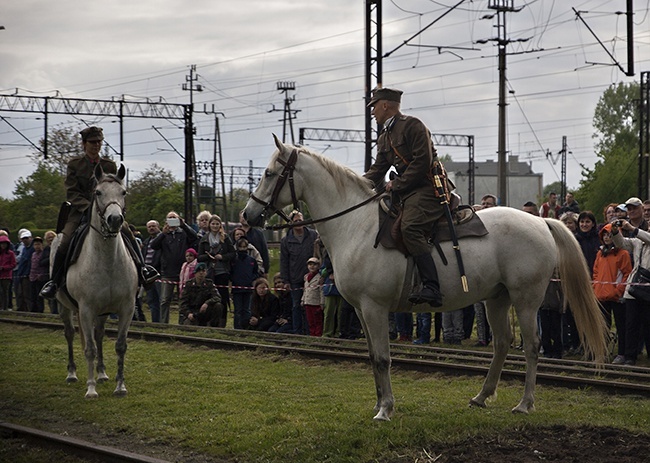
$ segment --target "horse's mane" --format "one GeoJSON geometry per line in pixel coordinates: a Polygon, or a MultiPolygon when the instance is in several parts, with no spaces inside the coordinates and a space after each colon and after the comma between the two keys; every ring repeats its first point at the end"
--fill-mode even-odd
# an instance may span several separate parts
{"type": "Polygon", "coordinates": [[[372,194],[372,182],[369,180],[361,176],[346,166],[341,165],[330,159],[305,147],[298,147],[299,154],[307,155],[319,162],[334,179],[338,187],[343,187],[346,179],[350,181],[361,189],[365,193],[372,194]]]}

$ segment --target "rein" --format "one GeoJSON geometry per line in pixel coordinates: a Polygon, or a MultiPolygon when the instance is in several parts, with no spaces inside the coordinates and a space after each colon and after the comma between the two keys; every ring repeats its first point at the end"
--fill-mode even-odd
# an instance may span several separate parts
{"type": "Polygon", "coordinates": [[[278,225],[273,225],[263,227],[268,230],[277,230],[296,227],[324,222],[334,219],[349,213],[375,200],[386,193],[381,191],[376,193],[369,198],[349,208],[335,214],[318,219],[313,219],[301,221],[278,225]]]}
{"type": "Polygon", "coordinates": [[[292,222],[290,218],[281,210],[274,205],[279,195],[281,190],[288,180],[294,209],[299,211],[299,203],[295,191],[294,180],[293,175],[298,156],[298,150],[294,148],[291,153],[286,163],[280,159],[276,160],[285,166],[280,175],[274,188],[269,202],[264,201],[252,194],[251,193],[250,198],[264,207],[262,215],[264,218],[268,212],[271,211],[270,217],[277,214],[288,223],[285,224],[265,226],[264,228],[268,230],[277,230],[296,227],[324,222],[334,219],[349,213],[373,201],[385,193],[382,191],[378,192],[374,195],[358,204],[351,207],[345,210],[323,218],[292,222]]]}

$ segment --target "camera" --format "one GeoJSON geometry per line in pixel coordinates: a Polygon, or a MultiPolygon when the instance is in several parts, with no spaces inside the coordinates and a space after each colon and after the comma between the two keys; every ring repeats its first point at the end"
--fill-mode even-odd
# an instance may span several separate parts
{"type": "Polygon", "coordinates": [[[180,219],[178,218],[168,218],[166,221],[168,226],[173,227],[179,227],[180,225],[180,219]]]}
{"type": "Polygon", "coordinates": [[[623,220],[618,220],[614,222],[615,226],[619,227],[619,228],[623,226],[623,220]]]}

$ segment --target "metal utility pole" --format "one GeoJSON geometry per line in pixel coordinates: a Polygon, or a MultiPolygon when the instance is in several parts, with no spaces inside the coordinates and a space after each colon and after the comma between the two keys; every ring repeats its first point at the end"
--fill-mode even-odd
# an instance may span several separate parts
{"type": "Polygon", "coordinates": [[[546,158],[551,160],[554,166],[559,158],[561,161],[560,196],[563,200],[567,192],[567,188],[566,186],[567,182],[566,177],[566,157],[569,152],[567,149],[567,137],[563,135],[562,140],[562,146],[561,150],[557,154],[555,157],[548,149],[546,153],[546,158]]]}
{"type": "Polygon", "coordinates": [[[649,167],[650,147],[650,71],[641,72],[640,91],[639,114],[639,148],[638,171],[638,196],[643,199],[650,198],[650,187],[649,183],[650,171],[649,167]]]}
{"type": "Polygon", "coordinates": [[[198,189],[199,185],[197,178],[195,166],[195,156],[193,135],[194,137],[196,130],[193,124],[193,114],[194,110],[193,103],[193,95],[194,91],[203,92],[202,85],[194,83],[199,79],[196,73],[196,65],[190,65],[190,73],[186,78],[186,83],[182,84],[182,89],[190,92],[189,118],[189,125],[185,127],[185,183],[184,187],[185,205],[184,216],[186,220],[192,220],[195,215],[193,200],[194,196],[192,190],[196,186],[197,190],[196,195],[198,199],[199,193],[198,189]]]}
{"type": "MultiPolygon", "coordinates": [[[[283,122],[283,130],[282,143],[286,142],[287,126],[287,121],[289,124],[289,128],[291,136],[291,143],[295,145],[295,140],[293,130],[293,126],[292,122],[296,115],[301,110],[291,110],[291,103],[295,101],[295,94],[291,97],[288,96],[288,90],[294,91],[296,89],[295,82],[277,82],[277,90],[281,91],[284,95],[283,122]]],[[[274,108],[268,112],[278,111],[280,111],[274,108]]]]}
{"type": "MultiPolygon", "coordinates": [[[[506,89],[506,47],[511,41],[507,38],[506,19],[506,13],[519,11],[523,8],[518,9],[514,8],[514,0],[489,0],[487,7],[496,11],[498,38],[489,40],[496,41],[498,46],[499,95],[498,112],[498,178],[497,195],[501,206],[508,206],[507,180],[507,162],[506,139],[507,96],[506,89]]],[[[487,41],[479,41],[479,43],[484,43],[487,41]]]]}
{"type": "Polygon", "coordinates": [[[372,164],[372,151],[373,147],[376,142],[376,136],[381,130],[381,126],[377,125],[377,130],[373,135],[373,127],[371,113],[371,108],[367,108],[367,103],[370,101],[373,88],[381,88],[383,85],[383,79],[382,75],[383,69],[382,58],[383,60],[382,43],[382,0],[365,0],[365,7],[365,97],[364,101],[365,111],[365,146],[364,171],[368,170],[372,164]]]}

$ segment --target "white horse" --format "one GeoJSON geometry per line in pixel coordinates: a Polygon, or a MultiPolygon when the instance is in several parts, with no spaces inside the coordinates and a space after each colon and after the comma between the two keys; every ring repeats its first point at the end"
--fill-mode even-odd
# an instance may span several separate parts
{"type": "MultiPolygon", "coordinates": [[[[60,314],[64,324],[64,331],[68,346],[68,371],[67,382],[77,382],[73,350],[74,329],[73,315],[77,313],[82,344],[87,362],[88,374],[86,398],[97,398],[96,383],[108,380],[103,359],[103,342],[105,323],[109,314],[118,314],[118,335],[115,349],[118,357],[115,396],[122,396],[127,394],[123,375],[124,359],[127,347],[126,339],[135,307],[135,300],[138,287],[138,277],[136,267],[120,234],[120,230],[124,221],[124,211],[126,190],[122,182],[125,176],[125,169],[123,164],[116,175],[105,174],[99,164],[95,170],[96,186],[91,207],[90,226],[76,262],[69,267],[66,278],[66,285],[70,298],[61,289],[57,294],[57,300],[61,303],[60,314]],[[94,375],[94,365],[97,358],[97,379],[94,375]]],[[[52,256],[61,238],[60,234],[53,243],[52,256]]]]}
{"type": "MultiPolygon", "coordinates": [[[[514,304],[523,337],[526,364],[524,396],[512,412],[527,413],[534,410],[534,392],[540,341],[537,332],[537,313],[554,270],[558,266],[565,296],[573,312],[587,355],[600,362],[606,354],[605,324],[592,289],[587,267],[575,238],[560,221],[540,218],[509,207],[496,207],[477,212],[490,233],[483,237],[461,239],[460,244],[470,291],[464,292],[451,243],[440,243],[450,263],[444,267],[437,252],[432,252],[439,272],[444,305],[436,311],[449,311],[465,307],[477,301],[486,300],[487,317],[494,334],[494,356],[481,391],[470,401],[470,405],[484,407],[487,398],[496,395],[497,385],[512,338],[508,320],[509,307],[514,304]]],[[[401,302],[411,288],[405,281],[408,260],[398,251],[373,246],[378,227],[378,202],[373,201],[350,213],[318,224],[317,229],[332,259],[338,290],[356,309],[365,331],[377,392],[376,420],[389,420],[394,410],[394,399],[390,379],[388,311],[425,312],[433,311],[429,305],[410,306],[401,302]]],[[[259,225],[273,212],[299,199],[304,201],[315,219],[330,216],[368,200],[373,194],[367,180],[333,161],[299,147],[285,145],[275,137],[277,147],[259,185],[243,211],[249,223],[259,225]]]]}

